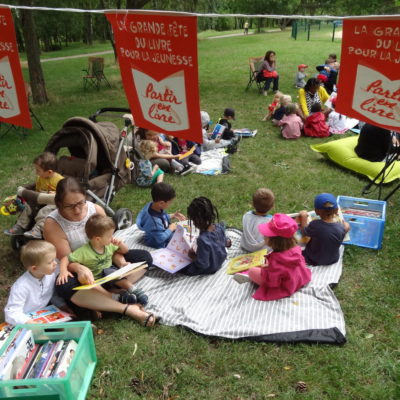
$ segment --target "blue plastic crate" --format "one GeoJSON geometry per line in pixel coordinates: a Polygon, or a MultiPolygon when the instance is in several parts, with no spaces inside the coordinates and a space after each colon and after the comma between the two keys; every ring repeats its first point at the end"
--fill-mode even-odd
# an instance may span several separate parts
{"type": "Polygon", "coordinates": [[[347,244],[351,244],[363,247],[375,249],[380,249],[382,245],[383,236],[386,217],[386,202],[384,201],[361,198],[348,197],[344,196],[338,196],[338,203],[342,211],[344,219],[350,224],[351,228],[349,233],[350,237],[350,241],[344,243],[347,244]]]}

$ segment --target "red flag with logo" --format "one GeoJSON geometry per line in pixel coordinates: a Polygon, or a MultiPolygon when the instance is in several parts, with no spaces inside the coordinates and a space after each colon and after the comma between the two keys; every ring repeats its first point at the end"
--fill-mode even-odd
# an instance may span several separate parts
{"type": "Polygon", "coordinates": [[[400,131],[400,18],[391,17],[382,19],[353,19],[345,20],[343,26],[343,32],[340,73],[338,87],[338,98],[336,108],[338,112],[365,122],[391,130],[400,131]]]}
{"type": "Polygon", "coordinates": [[[32,126],[27,98],[26,96],[25,87],[20,64],[14,26],[11,12],[9,8],[0,7],[0,121],[10,124],[16,125],[28,128],[32,128],[32,126]]]}
{"type": "Polygon", "coordinates": [[[105,13],[113,29],[121,75],[125,91],[136,125],[141,127],[197,142],[202,142],[202,133],[200,115],[198,83],[197,38],[197,20],[195,16],[189,16],[176,13],[162,13],[141,11],[133,12],[115,12],[105,13]]]}

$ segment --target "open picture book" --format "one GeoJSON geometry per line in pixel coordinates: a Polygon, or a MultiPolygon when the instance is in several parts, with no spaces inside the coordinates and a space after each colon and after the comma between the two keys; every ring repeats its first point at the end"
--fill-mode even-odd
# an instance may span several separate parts
{"type": "Polygon", "coordinates": [[[72,319],[70,314],[61,310],[57,307],[53,305],[49,305],[39,310],[31,312],[26,314],[32,321],[29,323],[44,323],[65,322],[69,321],[72,319]]]}
{"type": "Polygon", "coordinates": [[[188,255],[189,250],[192,249],[196,252],[196,241],[200,231],[192,225],[189,225],[188,221],[182,221],[177,224],[177,227],[167,247],[156,250],[151,253],[153,258],[153,264],[162,269],[173,274],[190,264],[192,260],[188,255]]]}
{"type": "Polygon", "coordinates": [[[147,264],[144,262],[138,262],[136,263],[132,263],[120,268],[109,275],[95,280],[93,284],[89,284],[75,287],[73,290],[88,290],[105,283],[116,279],[120,279],[125,277],[135,272],[143,269],[147,267],[147,264]]]}

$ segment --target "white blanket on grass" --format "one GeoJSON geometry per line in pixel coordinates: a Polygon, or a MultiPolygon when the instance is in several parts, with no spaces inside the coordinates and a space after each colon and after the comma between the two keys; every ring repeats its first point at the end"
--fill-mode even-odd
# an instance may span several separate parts
{"type": "Polygon", "coordinates": [[[216,149],[202,152],[201,157],[201,161],[202,161],[200,165],[196,166],[196,173],[208,175],[216,175],[222,173],[222,161],[223,157],[227,155],[224,148],[219,148],[221,149],[216,149]]]}
{"type": "MultiPolygon", "coordinates": [[[[155,313],[160,319],[161,324],[172,326],[181,325],[201,334],[234,339],[245,338],[262,341],[287,342],[296,342],[301,341],[340,344],[345,343],[345,324],[343,314],[338,301],[329,285],[338,283],[342,270],[342,248],[340,260],[331,266],[312,267],[312,282],[291,296],[277,301],[256,301],[251,296],[256,289],[252,283],[238,284],[231,276],[226,274],[227,260],[217,273],[205,276],[189,277],[178,273],[173,275],[155,267],[147,272],[144,278],[139,281],[137,285],[144,290],[149,297],[148,310],[155,313]]],[[[139,248],[153,250],[142,243],[143,233],[134,226],[129,229],[117,232],[116,236],[123,240],[130,248],[139,248]]],[[[227,229],[227,235],[232,241],[232,246],[228,251],[228,259],[243,253],[240,247],[241,231],[234,229],[227,229]]]]}

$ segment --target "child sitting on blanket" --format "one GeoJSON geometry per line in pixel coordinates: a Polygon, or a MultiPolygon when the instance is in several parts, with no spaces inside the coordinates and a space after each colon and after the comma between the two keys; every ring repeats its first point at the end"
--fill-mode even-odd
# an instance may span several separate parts
{"type": "Polygon", "coordinates": [[[280,105],[280,100],[283,94],[282,92],[278,91],[274,94],[274,95],[272,103],[268,106],[268,111],[267,113],[262,120],[262,121],[266,121],[272,118],[272,116],[274,112],[280,105]]]}
{"type": "MultiPolygon", "coordinates": [[[[60,273],[57,279],[58,285],[68,282],[68,276],[73,276],[68,270],[68,263],[78,263],[90,269],[93,275],[93,279],[97,279],[109,275],[119,268],[113,265],[113,259],[117,255],[122,258],[121,266],[128,265],[123,255],[129,252],[128,246],[120,240],[112,236],[115,230],[115,223],[110,217],[98,214],[93,214],[87,221],[85,227],[85,231],[89,241],[85,244],[63,258],[60,263],[60,273]]],[[[115,286],[125,290],[115,296],[117,301],[126,304],[134,304],[138,303],[144,306],[148,303],[148,298],[141,289],[135,289],[128,277],[108,282],[95,288],[98,290],[111,289],[115,286]]]]}
{"type": "Polygon", "coordinates": [[[307,211],[303,210],[299,213],[302,234],[311,238],[303,252],[307,264],[312,265],[329,265],[338,261],[339,257],[339,249],[346,233],[350,230],[350,225],[346,222],[337,222],[338,206],[335,196],[328,193],[323,193],[316,196],[314,200],[315,213],[321,218],[317,220],[314,220],[307,224],[308,215],[307,211]]]}
{"type": "Polygon", "coordinates": [[[200,230],[200,234],[197,239],[197,246],[196,250],[190,249],[188,253],[189,257],[194,261],[179,272],[190,276],[212,274],[220,269],[227,256],[226,246],[230,246],[230,240],[226,239],[224,227],[222,224],[214,222],[218,219],[218,211],[208,198],[204,197],[198,197],[193,200],[188,207],[187,211],[189,220],[200,230]]]}
{"type": "Polygon", "coordinates": [[[202,150],[205,151],[211,150],[219,148],[226,147],[230,144],[231,144],[231,140],[226,140],[220,138],[222,137],[217,137],[216,139],[212,139],[210,133],[208,133],[209,126],[210,122],[210,118],[208,113],[206,111],[202,111],[200,112],[202,127],[202,133],[203,139],[202,150]]]}
{"type": "Polygon", "coordinates": [[[258,231],[258,224],[267,222],[273,217],[267,213],[274,207],[274,194],[270,189],[264,188],[260,188],[253,194],[252,203],[255,211],[249,211],[244,214],[242,219],[243,233],[241,240],[241,247],[248,252],[254,252],[267,247],[264,240],[264,236],[258,231]]]}
{"type": "Polygon", "coordinates": [[[301,118],[297,114],[297,108],[296,104],[292,103],[285,106],[285,114],[283,118],[279,121],[278,126],[280,126],[282,135],[285,139],[295,139],[300,138],[302,131],[303,127],[303,123],[301,118]]]}
{"type": "Polygon", "coordinates": [[[248,281],[254,282],[259,286],[252,297],[257,300],[270,301],[288,297],[310,282],[311,278],[311,270],[306,267],[305,261],[300,248],[294,236],[297,230],[297,223],[290,217],[285,214],[275,214],[269,222],[258,225],[259,232],[264,236],[265,243],[274,250],[265,257],[265,264],[258,267],[254,267],[249,269],[247,274],[240,273],[236,274],[234,278],[241,283],[248,281]],[[242,279],[236,279],[238,277],[242,279]]]}
{"type": "Polygon", "coordinates": [[[178,211],[172,214],[168,214],[164,211],[172,204],[176,196],[176,193],[172,186],[163,182],[154,184],[151,191],[152,201],[144,206],[137,216],[136,223],[139,229],[145,232],[144,241],[146,245],[157,249],[166,247],[176,228],[176,224],[171,222],[172,217],[180,221],[186,220],[186,217],[178,211]]]}
{"type": "Polygon", "coordinates": [[[306,119],[304,123],[304,132],[305,136],[314,137],[326,137],[330,136],[329,127],[326,122],[325,115],[322,111],[321,103],[315,103],[311,106],[310,115],[306,119]]]}

